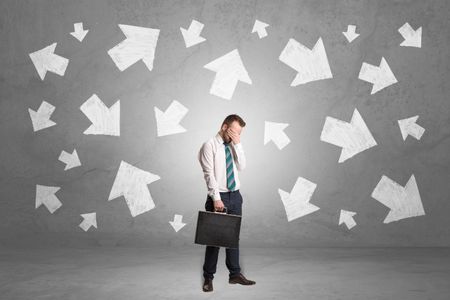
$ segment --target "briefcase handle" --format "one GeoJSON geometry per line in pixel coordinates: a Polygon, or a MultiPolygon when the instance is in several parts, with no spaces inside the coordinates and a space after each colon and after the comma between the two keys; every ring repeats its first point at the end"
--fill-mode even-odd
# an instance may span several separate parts
{"type": "Polygon", "coordinates": [[[224,211],[216,211],[214,207],[214,212],[217,213],[222,213],[227,214],[227,208],[228,207],[224,206],[224,211]]]}

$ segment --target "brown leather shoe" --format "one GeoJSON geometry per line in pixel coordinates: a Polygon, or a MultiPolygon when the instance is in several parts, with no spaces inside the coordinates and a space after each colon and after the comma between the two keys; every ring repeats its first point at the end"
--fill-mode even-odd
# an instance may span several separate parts
{"type": "Polygon", "coordinates": [[[247,278],[246,279],[242,273],[240,273],[237,275],[229,278],[229,283],[232,284],[250,285],[252,285],[256,283],[255,281],[249,280],[247,278]]]}
{"type": "Polygon", "coordinates": [[[205,278],[203,286],[203,291],[205,292],[209,292],[213,291],[213,286],[212,279],[206,278],[205,278]]]}

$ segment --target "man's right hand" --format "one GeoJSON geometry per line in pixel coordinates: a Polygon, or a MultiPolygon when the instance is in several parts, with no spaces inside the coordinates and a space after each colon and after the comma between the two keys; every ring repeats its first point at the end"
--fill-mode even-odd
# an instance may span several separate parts
{"type": "Polygon", "coordinates": [[[216,200],[212,201],[214,202],[214,207],[215,211],[223,211],[224,205],[222,201],[223,200],[216,200]]]}

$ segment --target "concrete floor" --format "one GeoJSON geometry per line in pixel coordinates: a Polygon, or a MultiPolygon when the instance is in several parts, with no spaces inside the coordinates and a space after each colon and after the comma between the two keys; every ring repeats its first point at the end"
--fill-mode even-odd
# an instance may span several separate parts
{"type": "Polygon", "coordinates": [[[450,248],[303,248],[299,249],[279,248],[267,248],[261,249],[241,248],[241,265],[244,275],[257,282],[254,286],[229,285],[227,281],[228,273],[225,264],[225,250],[220,250],[218,267],[212,293],[201,292],[202,277],[201,272],[204,250],[199,244],[182,248],[111,248],[103,247],[78,249],[70,248],[15,249],[9,248],[0,249],[0,299],[60,299],[109,299],[137,299],[250,299],[385,299],[394,300],[407,299],[450,299],[450,248]]]}

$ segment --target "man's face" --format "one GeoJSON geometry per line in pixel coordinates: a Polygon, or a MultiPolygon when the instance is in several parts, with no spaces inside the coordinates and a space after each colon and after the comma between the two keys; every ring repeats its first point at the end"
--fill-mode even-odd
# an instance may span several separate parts
{"type": "Polygon", "coordinates": [[[234,121],[228,126],[227,124],[223,124],[222,128],[223,138],[224,136],[224,141],[227,143],[231,142],[231,138],[228,133],[229,128],[230,129],[233,130],[239,135],[241,134],[242,128],[239,124],[239,122],[238,121],[234,121]]]}

